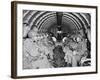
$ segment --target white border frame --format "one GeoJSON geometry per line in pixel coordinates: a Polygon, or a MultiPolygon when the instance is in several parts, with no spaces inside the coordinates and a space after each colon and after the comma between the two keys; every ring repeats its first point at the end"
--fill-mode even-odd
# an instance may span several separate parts
{"type": "Polygon", "coordinates": [[[17,76],[28,76],[43,75],[58,74],[62,74],[66,73],[64,74],[74,73],[78,73],[91,72],[95,72],[96,70],[96,9],[94,8],[87,8],[89,7],[85,8],[73,7],[68,7],[68,6],[66,7],[62,6],[64,7],[56,6],[52,6],[48,5],[50,6],[42,5],[37,5],[31,4],[33,5],[23,4],[17,4],[17,46],[18,44],[17,49],[17,76]],[[59,68],[43,69],[39,69],[23,70],[22,65],[22,53],[21,55],[22,51],[22,29],[23,25],[22,27],[23,22],[21,21],[23,21],[22,18],[23,20],[22,15],[22,11],[23,9],[30,10],[38,10],[53,11],[74,12],[86,13],[90,13],[91,15],[91,36],[92,34],[91,39],[91,62],[92,62],[90,67],[73,67],[67,68],[69,67],[65,68],[59,68]]]}

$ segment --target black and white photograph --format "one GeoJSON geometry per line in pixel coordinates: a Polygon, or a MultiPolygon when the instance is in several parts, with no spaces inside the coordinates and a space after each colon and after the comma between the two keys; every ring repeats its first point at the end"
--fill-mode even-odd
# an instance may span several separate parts
{"type": "Polygon", "coordinates": [[[43,11],[25,10],[23,10],[23,69],[36,69],[47,68],[51,68],[70,67],[76,67],[87,66],[91,66],[91,14],[87,13],[83,13],[67,12],[59,12],[43,11]]]}
{"type": "Polygon", "coordinates": [[[13,2],[12,5],[12,12],[14,19],[13,17],[12,24],[12,49],[13,47],[12,54],[12,77],[16,78],[25,77],[35,77],[54,76],[80,74],[86,74],[97,73],[97,7],[95,6],[74,5],[57,4],[43,3],[19,2],[21,1],[17,2],[13,2]]]}

